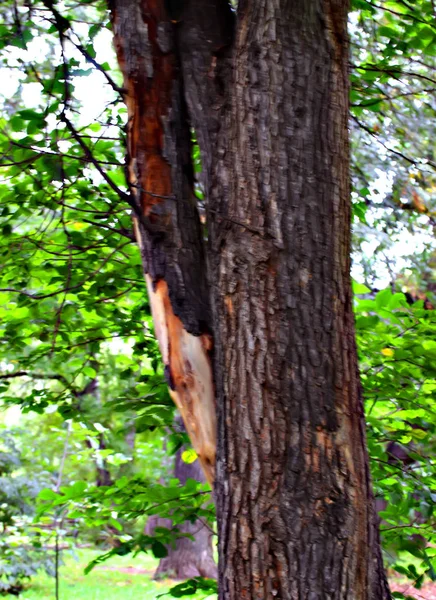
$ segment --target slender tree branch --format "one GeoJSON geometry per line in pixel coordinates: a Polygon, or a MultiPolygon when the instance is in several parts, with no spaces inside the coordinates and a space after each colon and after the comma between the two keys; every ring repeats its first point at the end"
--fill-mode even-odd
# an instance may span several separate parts
{"type": "Polygon", "coordinates": [[[350,66],[355,69],[360,70],[373,71],[382,73],[386,73],[398,80],[400,79],[394,75],[400,75],[419,78],[430,82],[436,85],[436,79],[411,71],[404,71],[398,67],[386,68],[382,68],[376,65],[367,64],[365,65],[361,65],[350,63],[350,66]]]}
{"type": "Polygon", "coordinates": [[[61,382],[68,387],[70,387],[70,384],[67,379],[63,376],[59,374],[53,374],[37,373],[26,371],[18,371],[10,373],[0,374],[0,380],[12,379],[13,378],[26,377],[34,379],[49,380],[51,379],[60,381],[61,382]]]}
{"type": "Polygon", "coordinates": [[[81,282],[81,283],[46,294],[38,295],[32,294],[28,292],[11,288],[0,288],[0,292],[9,292],[13,293],[22,294],[31,298],[35,300],[39,300],[48,298],[64,293],[72,291],[79,289],[88,281],[93,278],[96,274],[100,272],[103,267],[111,258],[114,254],[125,246],[131,243],[129,240],[113,250],[109,255],[107,255],[100,265],[96,270],[89,274],[86,280],[81,282]]]}
{"type": "Polygon", "coordinates": [[[69,35],[67,38],[75,47],[86,59],[89,62],[100,72],[101,72],[106,79],[108,83],[114,91],[118,93],[123,100],[126,90],[118,86],[113,80],[110,76],[103,68],[89,53],[83,46],[82,44],[74,42],[69,35]]]}
{"type": "MultiPolygon", "coordinates": [[[[380,139],[377,133],[360,121],[355,115],[351,115],[352,119],[355,121],[358,126],[369,134],[376,139],[378,143],[382,146],[389,152],[396,155],[405,160],[411,164],[415,166],[419,165],[424,166],[421,162],[413,159],[407,156],[401,152],[397,150],[390,148],[382,141],[380,139]]],[[[436,168],[436,164],[431,161],[426,161],[432,168],[436,168]]]]}
{"type": "Polygon", "coordinates": [[[136,204],[128,194],[124,192],[116,185],[102,168],[99,161],[95,159],[90,149],[76,130],[73,124],[65,115],[61,115],[61,119],[66,125],[72,136],[79,144],[87,157],[110,187],[122,200],[126,201],[129,205],[136,213],[139,210],[136,204]]]}

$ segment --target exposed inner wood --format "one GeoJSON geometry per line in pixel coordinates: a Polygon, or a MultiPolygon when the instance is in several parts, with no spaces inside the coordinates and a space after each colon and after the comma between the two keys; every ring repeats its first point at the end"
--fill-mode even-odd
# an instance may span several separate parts
{"type": "Polygon", "coordinates": [[[185,330],[181,321],[173,312],[166,282],[162,279],[153,286],[150,276],[146,274],[146,280],[156,334],[164,362],[171,395],[181,414],[193,446],[196,451],[208,481],[211,485],[214,479],[216,446],[216,429],[214,389],[211,363],[209,353],[212,342],[210,335],[194,336],[185,330]]]}

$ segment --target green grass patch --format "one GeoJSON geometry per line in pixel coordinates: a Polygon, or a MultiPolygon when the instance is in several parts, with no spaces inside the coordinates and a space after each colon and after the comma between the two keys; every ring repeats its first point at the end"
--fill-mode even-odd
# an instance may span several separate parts
{"type": "MultiPolygon", "coordinates": [[[[63,551],[63,564],[60,569],[60,600],[155,600],[159,594],[166,593],[175,583],[171,581],[153,581],[152,577],[158,561],[148,554],[141,554],[133,559],[132,555],[115,557],[96,567],[88,575],[84,575],[84,569],[89,562],[102,553],[98,551],[87,549],[78,549],[73,552],[63,551]]],[[[20,595],[20,600],[55,600],[55,580],[44,573],[40,574],[31,580],[28,588],[20,595]]]]}

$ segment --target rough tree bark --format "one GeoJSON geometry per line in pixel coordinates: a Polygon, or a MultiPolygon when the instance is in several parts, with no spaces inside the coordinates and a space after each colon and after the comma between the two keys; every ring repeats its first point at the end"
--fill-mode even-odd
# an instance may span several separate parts
{"type": "Polygon", "coordinates": [[[209,365],[210,333],[214,336],[213,367],[218,424],[217,471],[215,485],[218,515],[220,599],[343,600],[382,600],[390,598],[382,561],[368,465],[364,419],[355,347],[350,280],[350,197],[348,131],[348,73],[347,2],[343,0],[240,0],[236,19],[225,0],[185,0],[172,15],[164,10],[163,0],[111,0],[115,38],[124,78],[129,115],[130,179],[146,220],[138,219],[145,270],[169,383],[209,479],[213,476],[215,434],[212,378],[209,371],[194,365],[209,365]],[[189,125],[195,127],[202,154],[208,230],[208,275],[196,209],[190,202],[189,125]]]}

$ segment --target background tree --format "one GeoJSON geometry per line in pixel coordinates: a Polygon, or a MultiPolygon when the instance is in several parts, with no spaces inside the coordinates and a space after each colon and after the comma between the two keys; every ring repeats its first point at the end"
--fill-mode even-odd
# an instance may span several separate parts
{"type": "Polygon", "coordinates": [[[54,571],[54,556],[47,554],[40,543],[41,535],[32,525],[32,517],[35,511],[35,498],[45,482],[31,474],[23,471],[24,464],[18,448],[14,440],[20,433],[19,429],[8,430],[2,429],[0,435],[1,450],[0,455],[0,500],[1,504],[0,519],[1,528],[0,539],[0,594],[20,595],[26,583],[38,570],[43,569],[51,575],[54,571]]]}
{"type": "MultiPolygon", "coordinates": [[[[167,555],[162,557],[154,575],[155,578],[171,577],[175,579],[183,580],[201,577],[217,579],[217,569],[214,557],[214,549],[213,545],[214,531],[209,524],[202,519],[195,518],[194,514],[191,520],[187,521],[178,527],[178,532],[185,535],[179,537],[167,547],[167,555]]],[[[194,451],[188,449],[182,444],[175,454],[174,467],[174,477],[184,486],[189,478],[202,483],[206,482],[204,473],[194,451]]],[[[146,533],[152,535],[157,527],[165,527],[171,530],[172,524],[171,519],[164,519],[157,517],[151,517],[147,522],[146,533]]],[[[176,420],[177,430],[181,433],[185,432],[182,420],[179,416],[176,420]]]]}

